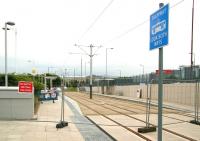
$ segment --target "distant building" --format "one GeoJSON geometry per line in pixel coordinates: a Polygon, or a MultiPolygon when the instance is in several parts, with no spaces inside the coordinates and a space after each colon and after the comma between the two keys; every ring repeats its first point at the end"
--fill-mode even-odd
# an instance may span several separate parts
{"type": "Polygon", "coordinates": [[[191,66],[185,66],[183,65],[179,67],[180,69],[180,71],[181,79],[188,80],[192,79],[196,79],[200,78],[200,66],[199,65],[193,66],[192,71],[191,70],[191,66]]]}
{"type": "Polygon", "coordinates": [[[176,79],[180,79],[181,77],[181,73],[180,72],[182,71],[178,70],[173,70],[173,75],[176,79]]]}
{"type": "Polygon", "coordinates": [[[200,79],[200,66],[198,65],[199,66],[195,66],[194,69],[194,74],[196,79],[200,79]]]}

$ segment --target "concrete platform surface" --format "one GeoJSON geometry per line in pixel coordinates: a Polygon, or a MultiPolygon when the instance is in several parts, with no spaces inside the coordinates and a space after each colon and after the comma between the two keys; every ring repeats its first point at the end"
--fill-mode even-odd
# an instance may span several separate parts
{"type": "MultiPolygon", "coordinates": [[[[142,141],[145,140],[132,133],[108,119],[100,115],[87,115],[87,117],[83,116],[78,104],[70,98],[65,97],[65,115],[64,113],[65,120],[70,124],[66,127],[61,129],[56,129],[56,124],[60,121],[61,105],[61,100],[60,98],[53,103],[52,101],[45,101],[41,104],[36,116],[36,120],[28,120],[12,121],[0,120],[0,141],[68,141],[112,141],[111,135],[115,140],[122,141],[142,141]],[[100,127],[106,131],[110,136],[106,134],[90,121],[91,120],[96,123],[100,127]]],[[[163,114],[163,128],[170,130],[177,133],[191,138],[197,141],[200,140],[200,126],[191,124],[188,121],[192,120],[193,118],[186,116],[180,115],[173,113],[163,114]]],[[[130,117],[123,115],[105,115],[115,121],[120,123],[137,132],[138,128],[144,127],[145,123],[141,121],[137,120],[138,119],[145,121],[146,115],[141,113],[139,114],[129,114],[130,117]]],[[[187,139],[168,132],[163,130],[163,141],[186,141],[187,139]]],[[[153,141],[157,141],[157,132],[152,132],[150,133],[142,133],[143,136],[152,140],[153,141]]],[[[157,114],[150,114],[150,122],[157,126],[157,114]]]]}
{"type": "Polygon", "coordinates": [[[38,111],[37,120],[31,120],[11,121],[1,120],[0,123],[0,141],[68,141],[66,140],[73,141],[93,141],[95,140],[102,141],[106,140],[111,141],[111,139],[103,132],[82,115],[79,108],[76,103],[70,100],[65,99],[65,121],[69,122],[69,125],[67,127],[60,129],[56,129],[56,124],[60,121],[61,105],[61,100],[60,97],[58,101],[57,99],[54,104],[52,101],[44,101],[42,105],[41,103],[38,111]]]}
{"type": "MultiPolygon", "coordinates": [[[[170,117],[176,117],[179,115],[173,114],[166,115],[166,116],[170,116],[168,117],[163,117],[163,128],[165,128],[177,133],[191,138],[197,141],[199,141],[200,139],[200,126],[188,123],[188,119],[186,116],[185,121],[179,122],[181,121],[177,119],[169,118],[170,117]]],[[[87,116],[91,119],[112,136],[119,140],[123,141],[123,139],[127,141],[136,140],[144,140],[140,138],[139,138],[133,134],[129,132],[129,134],[127,131],[123,131],[122,127],[118,126],[113,122],[112,122],[104,117],[96,115],[90,115],[92,116],[87,116]]],[[[137,132],[138,128],[145,127],[145,123],[129,117],[122,115],[109,115],[108,117],[128,127],[137,132]]],[[[172,134],[164,130],[163,131],[163,140],[166,141],[187,141],[188,139],[172,134]]],[[[153,141],[157,141],[157,132],[152,132],[148,133],[143,133],[141,134],[145,136],[153,141]]],[[[157,116],[158,115],[154,114],[150,116],[150,122],[156,125],[157,125],[157,116]]],[[[145,115],[129,115],[138,119],[140,119],[145,120],[145,115]]]]}

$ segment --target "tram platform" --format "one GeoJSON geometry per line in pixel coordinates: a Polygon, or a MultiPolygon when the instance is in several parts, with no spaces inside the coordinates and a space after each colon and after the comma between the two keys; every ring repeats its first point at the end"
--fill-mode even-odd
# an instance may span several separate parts
{"type": "Polygon", "coordinates": [[[108,136],[92,123],[85,117],[82,114],[77,104],[73,101],[67,98],[65,99],[64,114],[65,121],[68,122],[68,126],[65,127],[57,130],[56,125],[60,121],[61,117],[61,98],[59,97],[53,104],[52,100],[41,103],[38,110],[38,114],[36,115],[34,120],[0,120],[0,141],[37,141],[64,141],[68,140],[73,141],[82,141],[89,140],[87,141],[102,140],[106,140],[111,141],[110,137],[108,136]]]}

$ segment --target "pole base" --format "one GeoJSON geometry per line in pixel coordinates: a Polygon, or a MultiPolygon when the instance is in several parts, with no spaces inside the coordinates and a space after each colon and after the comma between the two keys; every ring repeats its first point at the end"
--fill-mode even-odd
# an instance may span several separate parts
{"type": "Polygon", "coordinates": [[[198,125],[200,125],[200,121],[192,120],[191,119],[190,123],[198,125]]]}
{"type": "Polygon", "coordinates": [[[90,85],[90,99],[92,99],[92,85],[90,85]]]}
{"type": "Polygon", "coordinates": [[[141,133],[155,132],[156,131],[156,127],[144,127],[142,128],[138,128],[138,132],[141,133]]]}
{"type": "Polygon", "coordinates": [[[58,129],[59,128],[65,128],[63,127],[68,126],[68,122],[62,121],[60,123],[56,124],[56,128],[58,129]]]}

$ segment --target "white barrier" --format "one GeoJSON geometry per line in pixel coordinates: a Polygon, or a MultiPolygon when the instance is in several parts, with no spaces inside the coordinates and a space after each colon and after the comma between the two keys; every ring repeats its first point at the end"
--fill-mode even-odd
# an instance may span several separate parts
{"type": "Polygon", "coordinates": [[[18,87],[0,87],[0,119],[29,119],[33,118],[34,112],[34,94],[32,93],[27,93],[19,94],[18,91],[18,87]]]}

